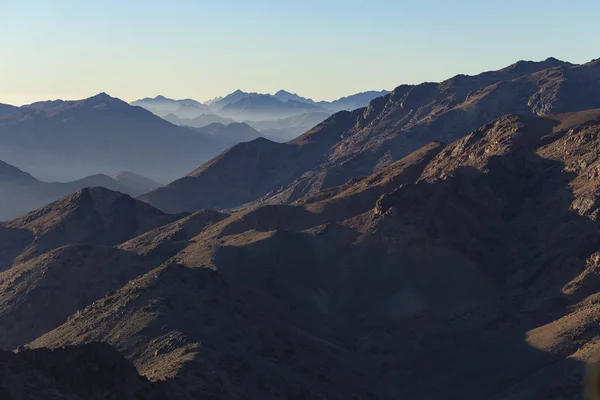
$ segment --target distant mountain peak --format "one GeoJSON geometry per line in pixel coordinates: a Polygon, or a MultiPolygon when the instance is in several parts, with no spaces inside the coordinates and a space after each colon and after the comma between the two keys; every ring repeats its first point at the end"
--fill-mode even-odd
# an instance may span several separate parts
{"type": "Polygon", "coordinates": [[[286,102],[292,100],[303,103],[309,104],[313,104],[315,103],[312,99],[303,97],[299,95],[296,93],[294,93],[281,89],[272,96],[283,102],[286,102]]]}
{"type": "Polygon", "coordinates": [[[97,105],[109,102],[118,101],[116,102],[120,102],[122,101],[118,99],[113,97],[104,92],[102,92],[98,94],[88,98],[84,100],[85,105],[86,104],[97,105]]]}
{"type": "Polygon", "coordinates": [[[96,95],[95,95],[91,97],[87,99],[89,100],[108,100],[115,99],[109,95],[105,92],[101,92],[96,95]]]}
{"type": "Polygon", "coordinates": [[[552,57],[548,57],[546,60],[540,61],[521,60],[503,69],[503,71],[523,72],[527,73],[543,69],[558,67],[569,66],[573,66],[574,64],[568,62],[562,61],[556,58],[552,57]]]}
{"type": "Polygon", "coordinates": [[[275,94],[275,96],[285,94],[297,95],[296,93],[292,93],[288,91],[282,89],[278,91],[275,94]]]}

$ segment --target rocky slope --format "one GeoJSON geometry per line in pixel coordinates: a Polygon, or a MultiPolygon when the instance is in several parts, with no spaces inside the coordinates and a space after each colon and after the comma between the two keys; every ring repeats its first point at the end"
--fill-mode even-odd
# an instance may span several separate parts
{"type": "Polygon", "coordinates": [[[280,146],[261,140],[239,147],[235,147],[220,155],[186,177],[148,195],[146,199],[159,208],[171,211],[194,211],[204,208],[228,208],[286,191],[289,197],[279,196],[279,201],[292,202],[304,194],[340,185],[352,178],[369,174],[432,141],[451,142],[493,119],[508,113],[538,115],[582,110],[600,107],[600,64],[598,60],[582,65],[574,65],[553,59],[540,62],[520,62],[498,71],[488,72],[475,76],[460,75],[440,83],[426,83],[416,86],[402,85],[388,95],[373,100],[367,108],[350,113],[344,112],[337,114],[293,141],[280,146]],[[260,162],[249,163],[240,153],[244,154],[249,148],[252,161],[268,159],[269,168],[260,162]],[[220,188],[212,183],[217,176],[233,184],[220,188]],[[272,166],[276,166],[277,173],[268,173],[272,166]]]}
{"type": "Polygon", "coordinates": [[[33,259],[16,265],[0,274],[0,348],[13,349],[30,341],[65,322],[70,316],[104,296],[109,292],[120,288],[130,280],[138,277],[152,268],[152,262],[148,260],[130,253],[112,248],[93,246],[86,243],[62,247],[48,252],[33,259]]]}
{"type": "Polygon", "coordinates": [[[63,246],[80,243],[108,246],[116,245],[140,234],[183,217],[183,215],[168,215],[146,204],[123,194],[99,187],[84,189],[19,218],[0,224],[0,238],[2,242],[0,249],[0,271],[10,268],[14,264],[23,262],[63,246]]]}
{"type": "Polygon", "coordinates": [[[252,207],[225,215],[196,214],[197,226],[191,216],[161,231],[128,241],[119,248],[149,257],[154,251],[162,265],[89,306],[57,328],[32,341],[31,347],[53,347],[102,340],[113,344],[147,376],[157,379],[175,377],[194,396],[285,398],[451,398],[578,398],[584,362],[597,353],[597,245],[600,233],[597,227],[600,141],[600,110],[551,116],[504,116],[447,145],[432,143],[369,176],[349,181],[341,186],[307,194],[288,205],[252,207]]]}
{"type": "Polygon", "coordinates": [[[32,400],[98,400],[103,399],[122,400],[146,399],[151,400],[186,399],[184,395],[176,393],[165,383],[152,383],[138,375],[134,367],[107,344],[91,344],[83,346],[54,350],[43,349],[39,350],[24,350],[14,353],[0,351],[0,398],[7,400],[27,399],[32,400]]]}

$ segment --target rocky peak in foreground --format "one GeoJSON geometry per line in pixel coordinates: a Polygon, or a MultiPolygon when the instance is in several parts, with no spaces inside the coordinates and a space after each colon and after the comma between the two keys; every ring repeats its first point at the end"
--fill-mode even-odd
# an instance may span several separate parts
{"type": "Polygon", "coordinates": [[[141,201],[134,199],[127,195],[100,187],[83,189],[36,210],[22,217],[6,222],[0,223],[0,236],[4,241],[4,245],[0,250],[0,271],[9,268],[14,262],[21,262],[62,246],[78,243],[113,246],[123,242],[147,231],[181,218],[183,214],[169,215],[141,201]]]}

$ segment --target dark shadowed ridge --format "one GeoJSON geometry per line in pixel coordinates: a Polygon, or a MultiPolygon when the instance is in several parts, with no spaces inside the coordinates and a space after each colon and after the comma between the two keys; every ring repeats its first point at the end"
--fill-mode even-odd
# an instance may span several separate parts
{"type": "Polygon", "coordinates": [[[182,400],[188,398],[175,392],[166,383],[153,383],[139,376],[135,368],[112,347],[105,344],[96,343],[82,346],[52,350],[46,349],[22,350],[15,353],[0,351],[0,368],[3,372],[0,376],[0,398],[7,400],[25,399],[30,400],[102,400],[106,399],[133,400],[143,399],[150,400],[182,400]]]}

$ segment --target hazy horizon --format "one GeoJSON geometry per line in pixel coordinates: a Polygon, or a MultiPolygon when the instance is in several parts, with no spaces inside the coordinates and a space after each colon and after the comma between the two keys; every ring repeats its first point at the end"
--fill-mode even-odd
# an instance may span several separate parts
{"type": "Polygon", "coordinates": [[[49,99],[78,99],[102,92],[130,101],[159,94],[172,98],[192,98],[203,101],[237,90],[268,93],[284,89],[315,100],[330,100],[368,90],[390,90],[399,85],[443,80],[459,73],[471,74],[500,68],[519,60],[542,60],[550,56],[575,63],[586,62],[598,56],[582,37],[599,37],[600,29],[595,20],[600,4],[589,0],[568,3],[536,0],[523,3],[512,0],[492,4],[463,0],[449,4],[440,0],[412,3],[388,0],[319,1],[310,0],[297,4],[273,4],[267,0],[214,2],[184,0],[150,5],[138,0],[125,3],[114,0],[92,4],[68,0],[50,2],[24,0],[3,4],[3,34],[0,43],[11,60],[0,65],[0,102],[18,105],[49,99]],[[564,24],[564,20],[577,20],[577,25],[564,24]]]}

